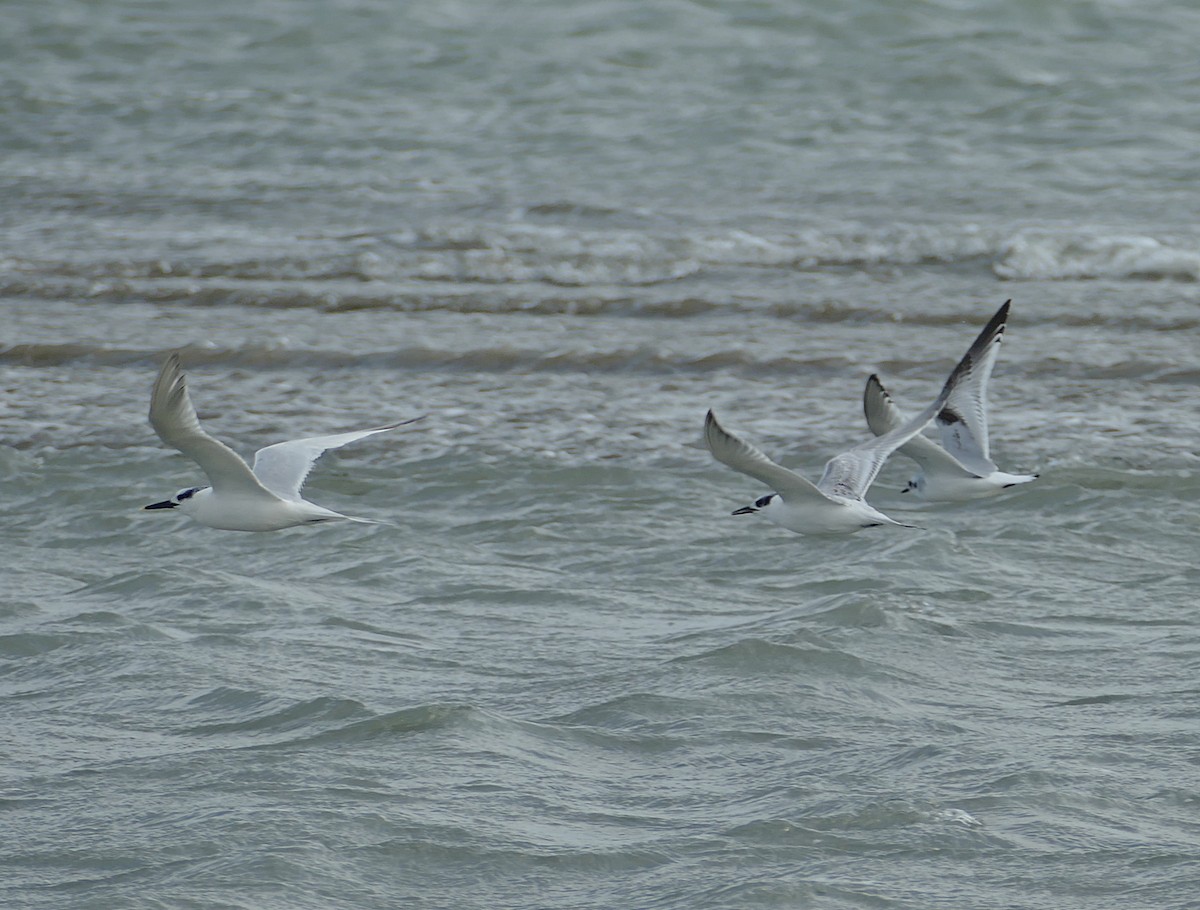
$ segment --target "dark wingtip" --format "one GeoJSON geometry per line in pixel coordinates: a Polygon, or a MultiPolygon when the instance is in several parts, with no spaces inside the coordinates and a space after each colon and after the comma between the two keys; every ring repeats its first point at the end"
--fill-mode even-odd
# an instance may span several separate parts
{"type": "Polygon", "coordinates": [[[1004,332],[1011,299],[1001,306],[977,336],[968,350],[949,376],[942,390],[942,396],[947,397],[962,374],[971,370],[991,345],[1000,341],[1004,332]]]}
{"type": "Polygon", "coordinates": [[[877,373],[871,373],[867,380],[864,395],[872,386],[876,387],[881,395],[890,402],[890,395],[879,377],[877,373]]]}
{"type": "Polygon", "coordinates": [[[1009,313],[1011,302],[1011,298],[999,307],[979,334],[973,347],[988,343],[996,336],[1003,333],[1009,313]]]}
{"type": "Polygon", "coordinates": [[[706,413],[702,433],[704,443],[708,450],[715,455],[714,446],[714,441],[719,441],[722,437],[727,435],[718,422],[711,407],[706,413]]]}
{"type": "Polygon", "coordinates": [[[430,416],[427,413],[419,416],[399,421],[390,425],[383,426],[375,429],[378,431],[394,429],[399,427],[409,425],[424,420],[430,416]]]}
{"type": "Polygon", "coordinates": [[[989,335],[1003,333],[1009,313],[1011,303],[1011,299],[1004,302],[989,321],[982,334],[989,335]]]}

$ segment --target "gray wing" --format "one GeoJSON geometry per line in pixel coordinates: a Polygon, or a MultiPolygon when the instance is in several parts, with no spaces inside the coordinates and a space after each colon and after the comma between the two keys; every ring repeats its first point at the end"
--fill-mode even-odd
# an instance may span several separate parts
{"type": "Polygon", "coordinates": [[[828,499],[810,481],[772,461],[757,448],[727,431],[717,420],[712,410],[708,410],[705,420],[704,429],[705,440],[713,457],[720,462],[763,483],[786,501],[794,501],[801,498],[828,499]]]}
{"type": "Polygon", "coordinates": [[[907,422],[830,459],[816,488],[828,495],[841,498],[862,499],[889,455],[914,437],[947,406],[960,384],[972,382],[983,368],[990,370],[989,364],[993,363],[1003,330],[1008,307],[1007,302],[981,332],[946,380],[939,395],[931,405],[907,422]]]}
{"type": "Polygon", "coordinates": [[[965,467],[980,476],[985,476],[996,470],[996,465],[990,458],[987,419],[987,386],[999,353],[1011,301],[1005,302],[991,319],[980,338],[987,336],[988,342],[969,367],[965,369],[942,410],[936,418],[943,447],[965,467]]]}
{"type": "MultiPolygon", "coordinates": [[[[919,433],[895,450],[916,461],[927,474],[956,475],[964,477],[976,477],[974,473],[968,470],[944,449],[928,438],[919,433]]],[[[900,426],[906,421],[876,374],[871,374],[865,386],[863,404],[868,426],[875,435],[880,436],[900,426]]]]}
{"type": "Polygon", "coordinates": [[[847,499],[861,500],[877,476],[887,458],[898,448],[908,442],[926,427],[945,403],[947,392],[945,388],[936,401],[913,418],[899,426],[831,458],[827,463],[823,474],[817,485],[818,489],[829,496],[847,499]]]}
{"type": "Polygon", "coordinates": [[[261,449],[256,453],[253,472],[260,482],[278,496],[287,500],[299,501],[303,484],[313,465],[325,451],[339,448],[355,441],[423,419],[419,417],[390,425],[348,433],[281,442],[261,449]]]}
{"type": "Polygon", "coordinates": [[[236,492],[240,495],[276,499],[259,481],[244,460],[227,446],[209,435],[202,428],[190,398],[178,354],[173,352],[164,363],[152,389],[149,422],[162,441],[191,458],[202,468],[216,492],[236,492]]]}

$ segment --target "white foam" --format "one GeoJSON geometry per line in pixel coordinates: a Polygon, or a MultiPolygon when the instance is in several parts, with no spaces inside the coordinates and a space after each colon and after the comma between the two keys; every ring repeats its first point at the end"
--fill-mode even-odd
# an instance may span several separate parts
{"type": "Polygon", "coordinates": [[[1195,240],[1162,241],[1151,236],[1029,229],[1019,232],[1002,245],[992,268],[997,276],[1008,279],[1166,278],[1200,280],[1200,247],[1195,240]]]}

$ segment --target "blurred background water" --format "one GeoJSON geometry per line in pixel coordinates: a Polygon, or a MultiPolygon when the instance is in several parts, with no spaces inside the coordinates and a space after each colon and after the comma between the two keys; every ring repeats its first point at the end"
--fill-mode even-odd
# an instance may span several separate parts
{"type": "Polygon", "coordinates": [[[0,546],[4,582],[0,608],[0,904],[15,908],[931,908],[1191,907],[1200,884],[1196,572],[1200,230],[1196,229],[1200,11],[1183,2],[554,2],[478,3],[9,0],[0,34],[0,546]],[[728,512],[764,492],[697,448],[706,407],[785,463],[816,477],[826,457],[862,439],[861,384],[878,369],[902,406],[921,407],[998,304],[1012,297],[1013,314],[992,389],[994,451],[1004,469],[1042,472],[1040,481],[992,501],[927,508],[898,495],[913,465],[889,462],[871,500],[928,530],[874,529],[843,539],[804,538],[728,512]],[[267,443],[429,413],[424,423],[326,455],[306,490],[320,505],[392,522],[250,535],[215,531],[138,508],[202,480],[195,464],[163,447],[145,421],[149,385],[166,351],[180,350],[206,427],[246,454],[267,443]]]}

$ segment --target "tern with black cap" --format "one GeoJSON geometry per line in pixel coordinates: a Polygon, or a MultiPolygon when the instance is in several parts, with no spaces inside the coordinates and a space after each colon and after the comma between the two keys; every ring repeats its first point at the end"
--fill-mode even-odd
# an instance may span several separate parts
{"type": "Polygon", "coordinates": [[[222,530],[267,531],[331,521],[375,522],[344,515],[303,500],[300,490],[314,463],[324,452],[413,422],[420,417],[366,430],[282,442],[257,450],[252,468],[238,454],[203,430],[190,398],[178,354],[172,353],[164,363],[152,390],[149,421],[163,442],[193,459],[203,469],[210,485],[184,488],[169,499],[143,507],[147,510],[177,510],[202,524],[222,530]]]}

